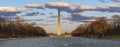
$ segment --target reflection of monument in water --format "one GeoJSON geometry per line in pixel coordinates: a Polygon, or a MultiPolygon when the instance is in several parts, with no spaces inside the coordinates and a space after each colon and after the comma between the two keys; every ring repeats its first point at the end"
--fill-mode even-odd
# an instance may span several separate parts
{"type": "Polygon", "coordinates": [[[58,28],[57,35],[61,35],[61,29],[60,18],[60,9],[58,7],[58,28]]]}

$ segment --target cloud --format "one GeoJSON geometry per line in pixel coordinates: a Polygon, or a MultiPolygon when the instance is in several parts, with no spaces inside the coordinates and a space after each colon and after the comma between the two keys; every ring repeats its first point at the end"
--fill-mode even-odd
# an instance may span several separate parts
{"type": "Polygon", "coordinates": [[[51,23],[52,21],[52,23],[58,20],[53,19],[55,20],[46,20],[46,23],[51,23]]]}
{"type": "Polygon", "coordinates": [[[63,16],[62,19],[70,19],[72,17],[68,16],[63,16]]]}
{"type": "Polygon", "coordinates": [[[60,8],[61,11],[65,11],[70,13],[77,12],[82,12],[86,10],[93,9],[96,7],[83,5],[77,4],[71,4],[64,2],[49,2],[51,3],[47,3],[45,4],[46,8],[49,8],[56,9],[60,8]]]}
{"type": "Polygon", "coordinates": [[[104,0],[98,0],[101,2],[107,2],[104,0]]]}
{"type": "Polygon", "coordinates": [[[41,4],[36,4],[32,5],[30,4],[26,6],[34,6],[31,8],[38,8],[44,6],[44,8],[56,9],[60,8],[62,12],[63,11],[71,13],[79,12],[88,11],[97,11],[106,12],[104,11],[113,12],[120,12],[120,4],[107,4],[99,6],[91,6],[78,4],[71,4],[64,2],[49,2],[51,3],[41,4]]]}
{"type": "Polygon", "coordinates": [[[73,12],[77,12],[90,11],[97,11],[104,12],[108,11],[109,12],[120,12],[120,4],[107,4],[99,6],[91,6],[76,4],[78,5],[75,5],[69,8],[72,8],[68,10],[71,10],[73,14],[73,12]]]}
{"type": "MultiPolygon", "coordinates": [[[[61,17],[63,20],[68,19],[70,19],[70,16],[65,16],[61,15],[61,17]]],[[[47,18],[58,18],[58,16],[52,15],[54,16],[50,16],[47,18]]]]}
{"type": "Polygon", "coordinates": [[[68,11],[72,12],[70,13],[77,12],[81,12],[86,11],[93,10],[97,7],[92,6],[82,5],[78,4],[74,4],[72,5],[68,8],[69,10],[68,11]]]}
{"type": "Polygon", "coordinates": [[[21,8],[9,7],[0,7],[0,12],[19,12],[27,10],[25,9],[27,8],[21,8]]]}
{"type": "MultiPolygon", "coordinates": [[[[107,4],[99,6],[92,6],[77,4],[70,4],[66,2],[48,2],[50,3],[41,4],[37,4],[37,6],[42,6],[43,4],[44,8],[54,9],[58,9],[59,7],[61,11],[63,11],[67,12],[71,14],[71,17],[63,18],[64,19],[72,20],[73,21],[78,21],[76,22],[81,21],[84,20],[82,21],[86,20],[90,20],[95,18],[93,17],[87,17],[86,15],[82,14],[81,13],[81,12],[88,11],[93,11],[106,12],[118,12],[119,14],[120,10],[120,4],[107,4]]],[[[51,16],[48,18],[57,18],[57,16],[51,16]]],[[[40,8],[38,7],[32,7],[35,8],[40,8]]]]}
{"type": "Polygon", "coordinates": [[[99,0],[97,1],[104,2],[112,1],[116,2],[120,2],[120,0],[99,0]]]}
{"type": "Polygon", "coordinates": [[[28,4],[24,7],[31,8],[41,8],[42,9],[46,7],[42,4],[28,4]]]}
{"type": "Polygon", "coordinates": [[[120,2],[120,0],[111,0],[115,2],[120,2]]]}
{"type": "Polygon", "coordinates": [[[109,12],[120,12],[120,4],[107,4],[99,6],[91,6],[76,4],[78,5],[75,5],[69,8],[72,8],[68,10],[71,10],[73,14],[73,12],[77,12],[90,11],[97,11],[104,12],[108,11],[109,12]]]}
{"type": "Polygon", "coordinates": [[[69,7],[70,7],[70,4],[66,2],[48,2],[50,3],[46,3],[45,6],[46,8],[55,9],[59,9],[57,8],[61,9],[61,11],[71,12],[69,11],[71,11],[69,7]]]}
{"type": "Polygon", "coordinates": [[[50,12],[49,15],[52,15],[53,13],[54,12],[50,12]]]}
{"type": "Polygon", "coordinates": [[[40,13],[40,15],[45,15],[45,13],[40,13]]]}
{"type": "Polygon", "coordinates": [[[23,15],[24,16],[35,16],[39,14],[39,12],[28,12],[23,15]]]}
{"type": "MultiPolygon", "coordinates": [[[[52,16],[47,17],[49,18],[58,18],[58,16],[56,15],[52,15],[52,16]]],[[[62,18],[65,16],[61,15],[61,19],[62,18]]]]}
{"type": "Polygon", "coordinates": [[[78,13],[72,13],[71,16],[70,20],[78,22],[82,22],[87,20],[91,20],[95,18],[96,17],[91,17],[84,15],[86,14],[78,13]]]}
{"type": "Polygon", "coordinates": [[[84,5],[76,4],[70,4],[66,2],[48,2],[50,3],[40,4],[30,4],[25,6],[29,7],[28,6],[32,8],[40,8],[38,7],[42,8],[41,7],[43,8],[44,5],[44,8],[56,9],[60,8],[62,10],[60,11],[65,11],[71,13],[76,12],[80,12],[88,10],[95,9],[95,7],[91,6],[84,5]]]}
{"type": "Polygon", "coordinates": [[[103,11],[114,12],[120,12],[120,4],[104,4],[106,5],[102,5],[98,7],[95,7],[97,8],[93,10],[97,11],[100,11],[105,12],[103,11]]]}
{"type": "Polygon", "coordinates": [[[15,16],[17,14],[27,10],[27,8],[21,8],[9,7],[0,7],[0,16],[15,16]]]}
{"type": "Polygon", "coordinates": [[[48,8],[64,8],[69,6],[71,4],[69,4],[65,2],[48,2],[50,3],[46,3],[45,6],[48,8]]]}
{"type": "Polygon", "coordinates": [[[47,18],[58,18],[58,16],[52,15],[54,16],[50,16],[47,18]]]}

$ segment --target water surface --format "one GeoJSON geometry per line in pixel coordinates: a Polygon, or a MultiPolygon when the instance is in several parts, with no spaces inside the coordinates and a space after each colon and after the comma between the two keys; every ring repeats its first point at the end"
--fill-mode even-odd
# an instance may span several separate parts
{"type": "Polygon", "coordinates": [[[113,40],[109,39],[111,40],[107,39],[97,39],[87,38],[83,38],[69,37],[45,37],[43,38],[31,38],[23,39],[9,40],[1,40],[0,43],[0,47],[120,47],[120,40],[113,40]]]}

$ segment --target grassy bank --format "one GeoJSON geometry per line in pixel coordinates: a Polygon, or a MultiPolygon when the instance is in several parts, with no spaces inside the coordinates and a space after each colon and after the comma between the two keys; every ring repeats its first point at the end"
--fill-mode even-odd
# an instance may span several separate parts
{"type": "Polygon", "coordinates": [[[71,37],[75,37],[86,38],[92,38],[103,39],[111,39],[120,40],[120,36],[107,36],[103,37],[93,36],[73,36],[71,37]]]}
{"type": "Polygon", "coordinates": [[[21,39],[26,38],[36,38],[47,37],[47,35],[45,36],[32,36],[22,35],[19,35],[15,36],[0,36],[0,40],[10,40],[19,39],[23,38],[21,39]]]}
{"type": "Polygon", "coordinates": [[[15,36],[0,36],[0,40],[12,40],[10,39],[14,40],[12,39],[18,39],[23,38],[21,39],[26,38],[38,38],[43,37],[47,37],[47,35],[45,36],[34,36],[22,35],[19,35],[15,36]]]}

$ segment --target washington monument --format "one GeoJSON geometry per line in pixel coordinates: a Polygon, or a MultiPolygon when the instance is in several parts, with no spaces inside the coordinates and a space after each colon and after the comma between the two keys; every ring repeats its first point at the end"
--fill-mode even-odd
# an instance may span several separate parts
{"type": "Polygon", "coordinates": [[[60,17],[60,8],[58,8],[58,30],[57,35],[61,35],[61,28],[60,17]]]}

